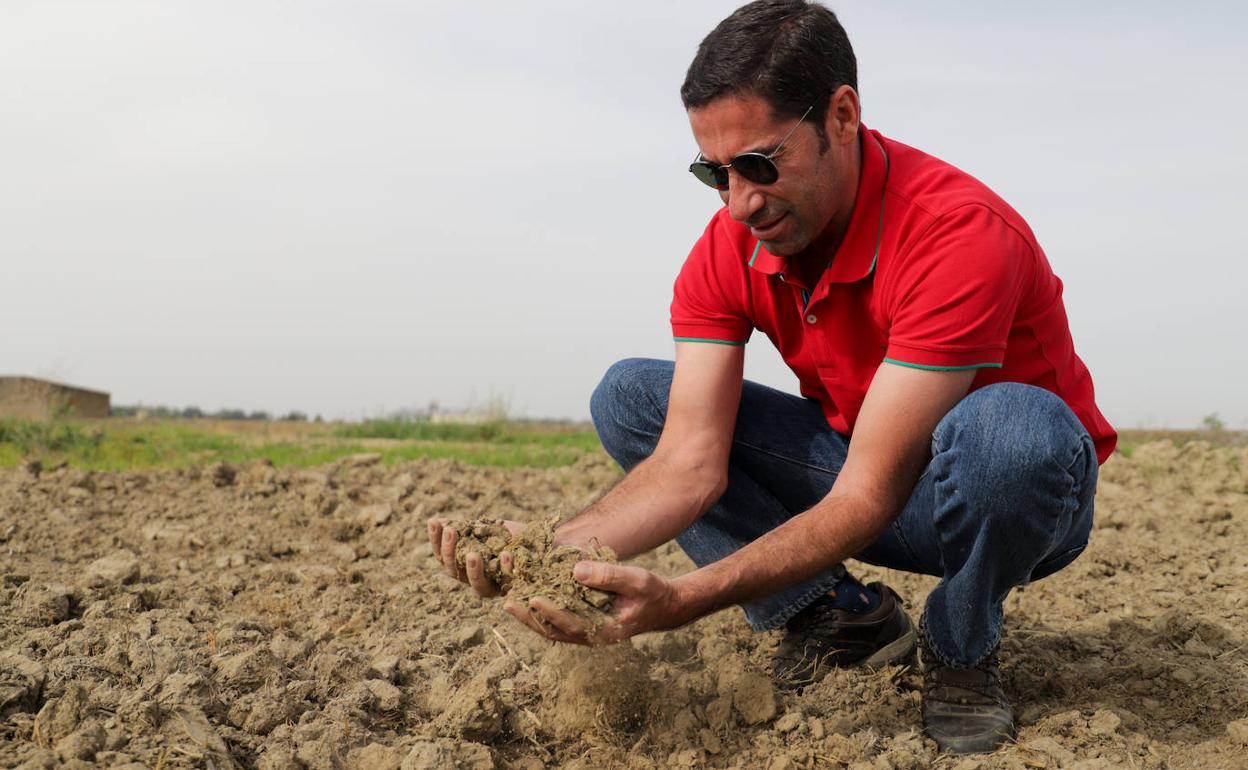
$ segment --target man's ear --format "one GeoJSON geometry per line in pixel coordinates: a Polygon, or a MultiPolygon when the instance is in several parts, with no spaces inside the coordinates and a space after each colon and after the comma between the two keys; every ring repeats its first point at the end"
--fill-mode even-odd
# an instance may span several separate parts
{"type": "Polygon", "coordinates": [[[841,85],[829,98],[829,104],[825,120],[825,129],[831,143],[843,145],[856,141],[860,122],[860,101],[855,89],[847,85],[841,85]]]}

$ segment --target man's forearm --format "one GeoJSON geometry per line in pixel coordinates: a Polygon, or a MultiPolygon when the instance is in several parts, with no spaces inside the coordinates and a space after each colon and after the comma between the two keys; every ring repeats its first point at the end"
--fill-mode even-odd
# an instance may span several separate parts
{"type": "Polygon", "coordinates": [[[558,528],[556,542],[586,547],[592,540],[610,547],[622,558],[628,558],[650,550],[672,539],[695,521],[723,492],[722,474],[705,466],[692,465],[662,454],[655,454],[638,465],[604,496],[581,513],[558,528]]]}
{"type": "Polygon", "coordinates": [[[871,544],[888,525],[889,517],[875,505],[864,504],[855,498],[830,496],[809,510],[797,516],[721,560],[674,579],[682,601],[692,617],[700,617],[730,606],[775,593],[811,577],[857,553],[871,544]]]}

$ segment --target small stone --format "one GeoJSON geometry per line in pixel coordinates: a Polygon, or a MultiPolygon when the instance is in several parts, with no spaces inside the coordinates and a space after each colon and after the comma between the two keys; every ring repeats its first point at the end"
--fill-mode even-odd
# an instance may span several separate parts
{"type": "Polygon", "coordinates": [[[372,662],[372,669],[377,678],[392,682],[396,680],[398,672],[399,662],[398,656],[386,654],[375,657],[372,662]]]}
{"type": "Polygon", "coordinates": [[[851,735],[854,731],[854,723],[852,719],[846,715],[842,714],[836,714],[828,718],[826,726],[829,732],[834,735],[845,736],[851,735]]]}
{"type": "MultiPolygon", "coordinates": [[[[257,770],[288,770],[299,766],[291,752],[284,747],[276,746],[267,749],[260,757],[256,765],[257,770]]],[[[361,767],[366,766],[361,763],[361,767]]]]}
{"type": "Polygon", "coordinates": [[[352,467],[365,467],[377,464],[381,459],[381,454],[377,453],[359,453],[348,456],[344,461],[347,466],[352,467]]]}
{"type": "Polygon", "coordinates": [[[57,742],[73,733],[79,726],[88,711],[88,697],[86,689],[78,684],[70,684],[59,698],[52,698],[46,701],[34,719],[34,730],[48,742],[57,742]]]}
{"type": "Polygon", "coordinates": [[[357,767],[373,770],[399,770],[402,760],[400,750],[377,743],[371,743],[358,751],[355,763],[357,767]]]}
{"type": "Polygon", "coordinates": [[[802,721],[802,714],[795,712],[788,712],[779,718],[775,724],[775,729],[783,733],[791,732],[801,725],[802,721]]]}
{"type": "Polygon", "coordinates": [[[396,711],[402,707],[403,697],[401,690],[389,681],[378,679],[371,679],[364,682],[367,688],[377,700],[377,708],[382,711],[396,711]]]}
{"type": "Polygon", "coordinates": [[[1105,736],[1114,734],[1118,729],[1122,721],[1120,717],[1112,711],[1102,709],[1095,712],[1089,721],[1089,729],[1093,734],[1105,736]]]}
{"type": "Polygon", "coordinates": [[[699,740],[704,749],[711,754],[718,754],[722,749],[722,743],[718,736],[712,731],[708,729],[702,729],[699,733],[699,740]]]}
{"type": "Polygon", "coordinates": [[[463,648],[480,644],[483,639],[484,635],[483,629],[479,626],[474,624],[466,624],[451,632],[450,639],[451,645],[455,648],[463,648]]]}
{"type": "Polygon", "coordinates": [[[486,746],[476,743],[463,743],[456,747],[456,761],[458,770],[495,770],[496,766],[492,753],[486,746]]]}
{"type": "Polygon", "coordinates": [[[825,728],[822,720],[816,717],[812,717],[808,722],[808,728],[812,739],[817,741],[823,739],[825,735],[825,728]]]}
{"type": "Polygon", "coordinates": [[[357,515],[357,521],[361,524],[368,526],[375,527],[383,525],[389,521],[392,515],[392,506],[388,503],[379,503],[377,504],[367,505],[360,509],[357,515]]]}
{"type": "Polygon", "coordinates": [[[282,634],[277,634],[269,641],[269,649],[276,657],[285,663],[290,664],[306,656],[311,646],[311,642],[282,634]]]}
{"type": "Polygon", "coordinates": [[[330,555],[337,560],[348,563],[354,562],[359,557],[355,547],[348,543],[336,543],[327,549],[330,555]]]}
{"type": "Polygon", "coordinates": [[[707,720],[710,727],[716,730],[722,731],[731,727],[733,722],[732,715],[732,707],[731,700],[726,697],[721,697],[713,700],[706,706],[707,720]]]}
{"type": "Polygon", "coordinates": [[[227,487],[234,484],[237,474],[237,469],[231,464],[224,462],[219,462],[210,466],[207,470],[207,474],[213,485],[217,487],[227,487]]]}
{"type": "Polygon", "coordinates": [[[1061,764],[1068,764],[1074,761],[1074,754],[1052,737],[1042,736],[1030,740],[1023,744],[1027,750],[1046,756],[1061,764]]]}
{"type": "Polygon", "coordinates": [[[95,560],[86,568],[86,575],[88,586],[95,587],[119,584],[123,585],[135,582],[140,576],[140,567],[137,557],[129,551],[120,551],[114,554],[95,560]]]}
{"type": "Polygon", "coordinates": [[[447,748],[437,743],[426,741],[414,743],[401,764],[401,770],[443,770],[448,767],[453,767],[453,760],[447,748]]]}
{"type": "Polygon", "coordinates": [[[733,705],[746,724],[759,724],[769,721],[775,717],[777,710],[774,688],[770,677],[754,672],[742,672],[732,681],[730,688],[733,705]]]}
{"type": "Polygon", "coordinates": [[[92,722],[76,730],[57,742],[55,746],[56,753],[62,760],[69,761],[75,759],[91,761],[104,746],[106,738],[104,730],[99,724],[92,722]]]}
{"type": "Polygon", "coordinates": [[[1226,727],[1226,732],[1230,740],[1237,745],[1248,746],[1248,718],[1244,718],[1228,723],[1226,727]]]}
{"type": "Polygon", "coordinates": [[[12,711],[27,711],[33,709],[38,703],[46,678],[46,672],[43,666],[34,660],[12,653],[0,653],[0,716],[6,715],[12,711]]]}

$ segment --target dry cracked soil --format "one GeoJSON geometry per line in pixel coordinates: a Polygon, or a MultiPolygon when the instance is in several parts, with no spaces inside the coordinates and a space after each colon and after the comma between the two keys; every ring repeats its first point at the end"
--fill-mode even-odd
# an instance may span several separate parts
{"type": "MultiPolygon", "coordinates": [[[[543,519],[553,510],[572,510],[602,493],[619,474],[600,454],[558,470],[495,470],[436,460],[387,467],[364,455],[313,470],[276,469],[264,463],[151,472],[91,473],[69,468],[0,470],[0,768],[378,768],[382,770],[535,770],[539,768],[948,769],[1248,768],[1248,449],[1152,443],[1113,457],[1103,470],[1093,544],[1070,568],[1009,596],[1002,671],[1021,721],[1017,741],[990,757],[941,757],[919,730],[919,677],[904,667],[873,673],[841,671],[799,694],[775,691],[764,672],[777,635],[753,633],[734,609],[674,632],[640,637],[630,644],[586,650],[549,645],[442,573],[428,551],[427,517],[543,519]]],[[[859,567],[860,576],[895,585],[916,616],[932,579],[859,567]]],[[[691,566],[670,546],[636,562],[669,575],[691,566]]]]}

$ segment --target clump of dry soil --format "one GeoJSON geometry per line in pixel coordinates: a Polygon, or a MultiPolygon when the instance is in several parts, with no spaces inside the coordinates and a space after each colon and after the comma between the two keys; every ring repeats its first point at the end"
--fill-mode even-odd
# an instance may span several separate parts
{"type": "Polygon", "coordinates": [[[469,553],[477,554],[482,559],[485,575],[514,598],[524,603],[535,597],[545,598],[584,621],[591,638],[600,630],[610,609],[614,594],[583,585],[572,577],[573,566],[582,559],[616,563],[618,559],[612,549],[592,544],[588,550],[554,543],[554,532],[559,520],[557,516],[528,524],[514,536],[499,519],[481,519],[473,521],[449,521],[444,525],[459,534],[455,552],[456,563],[463,570],[469,553]],[[511,568],[506,570],[502,560],[504,553],[511,557],[511,568]]]}
{"type": "MultiPolygon", "coordinates": [[[[1020,719],[1018,742],[989,757],[948,758],[919,733],[919,677],[908,670],[838,671],[800,694],[775,690],[765,673],[777,635],[752,633],[736,609],[625,645],[588,649],[550,645],[443,573],[425,540],[427,518],[544,520],[549,511],[581,507],[607,489],[619,474],[602,455],[560,470],[496,470],[432,460],[388,467],[365,455],[310,471],[256,464],[136,473],[90,473],[67,468],[0,471],[0,768],[365,768],[381,770],[508,770],[629,768],[1059,770],[1232,768],[1245,766],[1248,745],[1248,450],[1157,443],[1112,458],[1103,470],[1093,544],[1070,568],[1009,596],[1002,671],[1020,719]]],[[[932,579],[858,566],[857,574],[895,586],[916,616],[932,579]]],[[[672,546],[635,562],[667,575],[692,565],[672,546]]]]}

